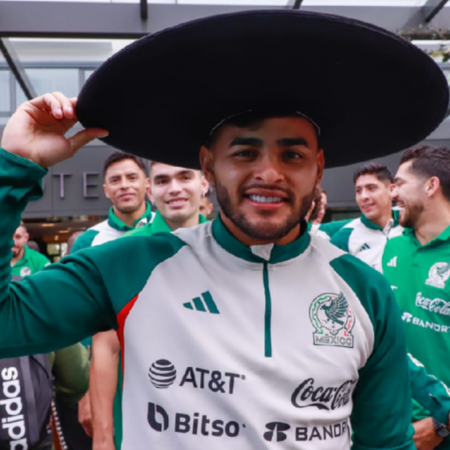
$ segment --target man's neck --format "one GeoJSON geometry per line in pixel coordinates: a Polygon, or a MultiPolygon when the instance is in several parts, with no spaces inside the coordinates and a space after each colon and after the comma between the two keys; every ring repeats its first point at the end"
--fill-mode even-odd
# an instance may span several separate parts
{"type": "Polygon", "coordinates": [[[275,241],[264,241],[253,238],[246,234],[242,231],[227,217],[226,217],[221,210],[221,218],[223,223],[230,233],[239,241],[243,244],[249,247],[259,245],[267,245],[271,244],[286,245],[294,241],[299,237],[301,229],[301,224],[299,224],[292,229],[289,233],[280,239],[275,241]]]}
{"type": "Polygon", "coordinates": [[[14,255],[10,262],[11,267],[13,267],[15,265],[23,258],[25,251],[24,246],[15,257],[14,255]]]}
{"type": "Polygon", "coordinates": [[[392,210],[391,209],[387,210],[384,213],[378,217],[372,219],[368,219],[370,220],[376,225],[384,229],[389,221],[390,220],[392,219],[392,210]]]}
{"type": "Polygon", "coordinates": [[[144,215],[147,206],[145,202],[138,208],[138,209],[132,212],[128,213],[123,212],[119,211],[116,207],[113,207],[114,214],[119,218],[122,222],[131,227],[134,227],[136,221],[144,215]]]}
{"type": "Polygon", "coordinates": [[[440,204],[439,207],[424,211],[421,215],[423,219],[419,221],[414,230],[417,239],[421,245],[425,245],[440,235],[444,230],[450,226],[450,204],[440,204]]]}
{"type": "Polygon", "coordinates": [[[180,228],[190,228],[199,225],[199,214],[197,211],[197,213],[188,218],[184,221],[180,222],[175,222],[165,218],[164,219],[169,226],[172,231],[174,231],[180,228]]]}

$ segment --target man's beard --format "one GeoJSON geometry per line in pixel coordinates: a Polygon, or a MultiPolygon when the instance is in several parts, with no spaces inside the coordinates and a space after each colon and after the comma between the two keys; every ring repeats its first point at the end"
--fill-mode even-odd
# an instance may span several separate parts
{"type": "MultiPolygon", "coordinates": [[[[238,212],[236,207],[233,204],[231,198],[227,189],[216,180],[216,192],[217,200],[225,216],[239,229],[245,234],[253,239],[265,242],[276,242],[284,237],[297,226],[299,225],[306,215],[311,207],[314,196],[314,188],[308,195],[304,197],[297,211],[293,211],[286,217],[284,222],[276,225],[270,224],[265,227],[259,224],[255,224],[248,220],[245,214],[238,212]]],[[[292,191],[287,191],[288,198],[293,198],[292,191]]],[[[258,186],[258,187],[267,189],[267,186],[258,186]]],[[[268,218],[272,213],[268,213],[268,218]]]]}
{"type": "Polygon", "coordinates": [[[137,206],[131,206],[120,207],[116,207],[118,211],[122,214],[131,214],[138,210],[140,208],[141,204],[137,206]]]}
{"type": "Polygon", "coordinates": [[[424,208],[423,204],[419,203],[415,203],[408,206],[409,207],[403,206],[403,210],[400,214],[400,225],[406,228],[415,228],[420,216],[423,212],[424,208]]]}

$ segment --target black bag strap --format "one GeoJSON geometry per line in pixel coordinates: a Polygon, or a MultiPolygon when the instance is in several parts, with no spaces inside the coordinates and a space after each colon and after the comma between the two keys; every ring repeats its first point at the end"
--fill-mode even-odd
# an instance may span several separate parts
{"type": "Polygon", "coordinates": [[[30,408],[27,408],[28,422],[28,430],[29,442],[38,442],[40,437],[40,430],[38,424],[37,410],[36,406],[36,402],[34,394],[34,388],[31,376],[30,361],[29,357],[25,356],[19,358],[19,362],[21,370],[23,376],[24,392],[24,396],[27,404],[30,408]]]}

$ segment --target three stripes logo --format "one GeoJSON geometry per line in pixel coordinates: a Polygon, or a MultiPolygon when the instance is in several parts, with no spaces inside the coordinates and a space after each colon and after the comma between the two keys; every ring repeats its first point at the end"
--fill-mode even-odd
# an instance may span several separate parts
{"type": "Polygon", "coordinates": [[[158,389],[166,389],[173,384],[176,378],[176,369],[174,365],[169,361],[164,359],[160,359],[155,362],[150,366],[148,375],[152,384],[158,389]]]}
{"type": "Polygon", "coordinates": [[[397,267],[397,256],[396,256],[390,260],[387,265],[387,266],[392,267],[397,267]]]}
{"type": "Polygon", "coordinates": [[[371,247],[366,243],[364,244],[363,244],[359,250],[360,252],[365,250],[369,250],[371,247]]]}
{"type": "Polygon", "coordinates": [[[220,314],[220,313],[209,291],[207,291],[203,293],[202,292],[201,297],[195,297],[192,301],[184,303],[183,306],[188,309],[203,312],[208,312],[214,314],[220,314]]]}

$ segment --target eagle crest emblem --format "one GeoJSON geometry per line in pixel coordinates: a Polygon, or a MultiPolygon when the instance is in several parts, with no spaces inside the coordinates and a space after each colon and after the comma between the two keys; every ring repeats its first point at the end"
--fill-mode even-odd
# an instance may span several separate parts
{"type": "Polygon", "coordinates": [[[438,262],[433,265],[429,271],[428,278],[425,282],[425,284],[442,289],[445,288],[445,284],[450,276],[450,263],[442,262],[438,262]]]}
{"type": "Polygon", "coordinates": [[[319,345],[345,347],[353,348],[354,342],[354,337],[351,333],[355,323],[355,318],[353,313],[348,304],[348,302],[343,293],[336,294],[334,293],[325,293],[316,297],[313,301],[310,308],[310,318],[315,330],[313,334],[313,341],[314,345],[319,345]]]}

